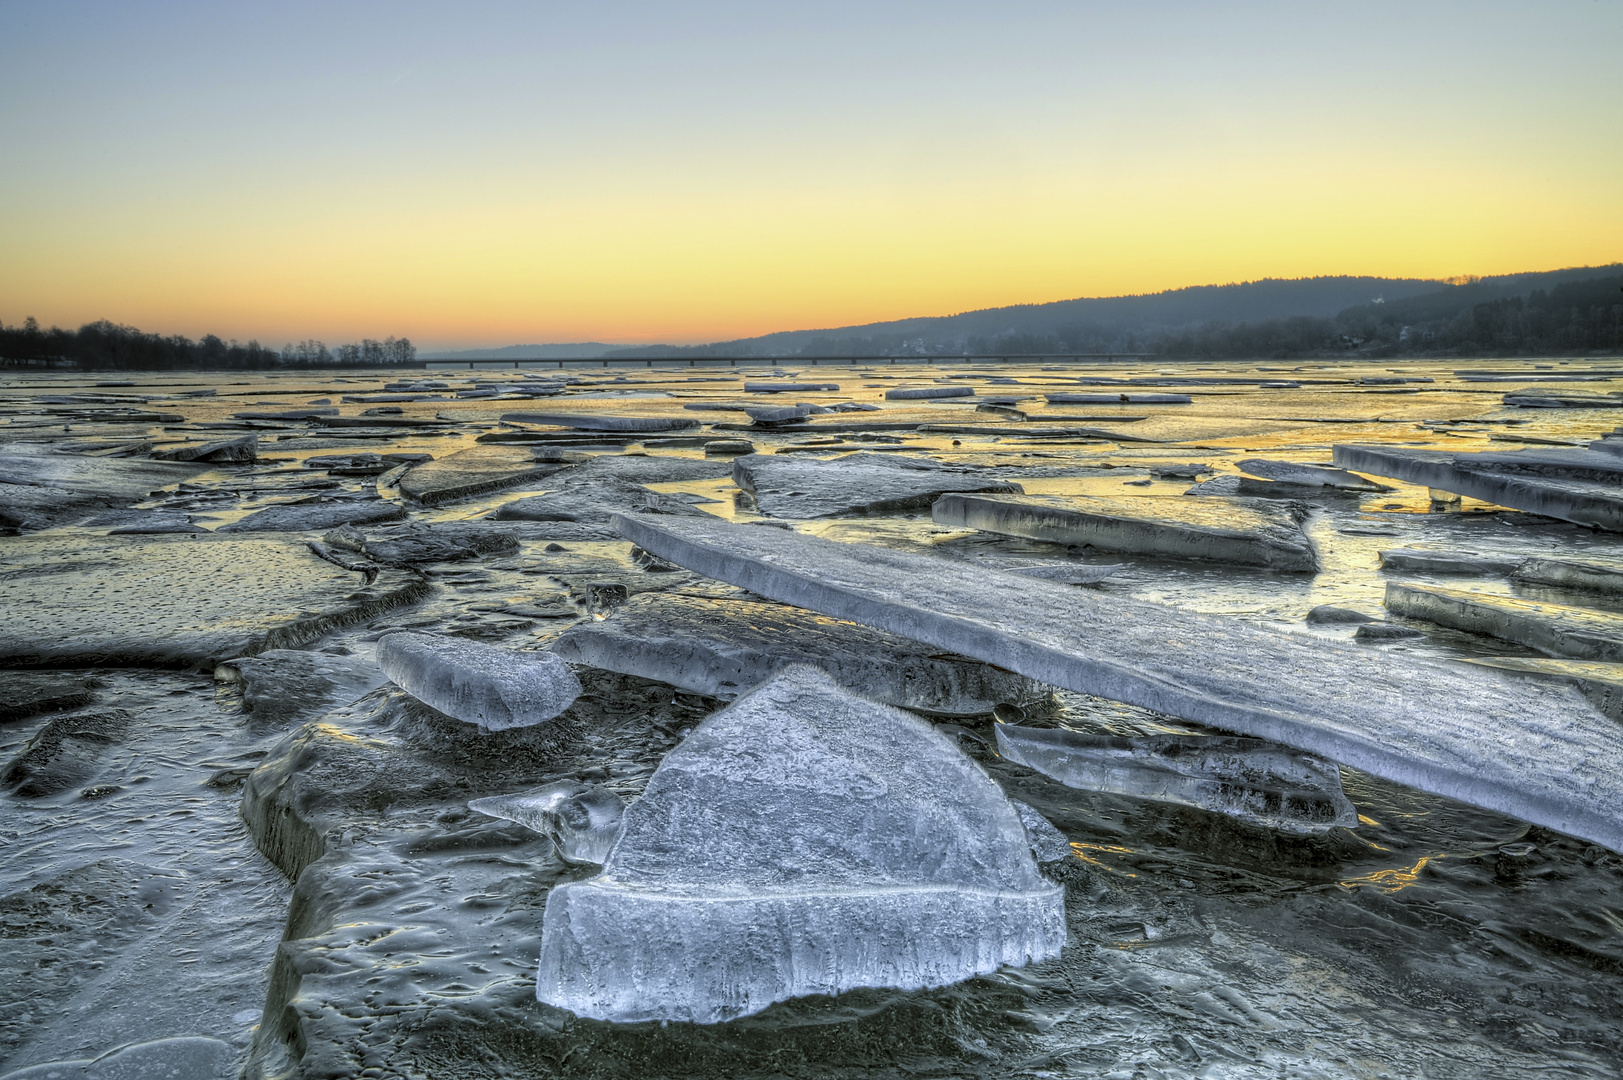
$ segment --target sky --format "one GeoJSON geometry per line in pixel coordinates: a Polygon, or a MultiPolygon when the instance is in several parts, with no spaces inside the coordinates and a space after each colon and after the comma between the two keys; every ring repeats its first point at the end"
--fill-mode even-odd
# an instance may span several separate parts
{"type": "Polygon", "coordinates": [[[694,342],[992,307],[1273,277],[1354,274],[1432,278],[1606,264],[1623,259],[1623,9],[1619,0],[1445,3],[858,3],[278,3],[0,0],[0,320],[74,326],[103,317],[151,331],[283,342],[406,336],[425,349],[545,342],[694,342]]]}

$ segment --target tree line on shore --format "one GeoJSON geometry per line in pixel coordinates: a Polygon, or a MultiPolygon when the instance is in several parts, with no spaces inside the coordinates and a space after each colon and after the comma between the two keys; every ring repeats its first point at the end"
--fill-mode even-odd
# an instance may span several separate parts
{"type": "Polygon", "coordinates": [[[244,344],[209,334],[196,341],[180,335],[164,336],[103,320],[86,324],[75,331],[58,328],[42,329],[31,316],[21,325],[0,325],[0,362],[13,367],[70,363],[84,369],[129,370],[249,370],[273,368],[310,368],[340,366],[378,366],[409,363],[415,359],[416,350],[408,338],[368,339],[330,349],[320,341],[310,340],[285,345],[280,351],[253,341],[244,344]]]}

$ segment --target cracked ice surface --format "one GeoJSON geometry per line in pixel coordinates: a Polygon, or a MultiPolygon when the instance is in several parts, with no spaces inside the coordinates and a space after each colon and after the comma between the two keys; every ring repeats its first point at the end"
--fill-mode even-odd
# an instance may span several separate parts
{"type": "Polygon", "coordinates": [[[555,887],[546,904],[536,996],[579,1015],[612,1021],[679,1020],[713,1023],[758,1012],[777,1000],[876,986],[912,989],[947,985],[976,975],[1057,955],[1064,941],[1063,889],[1038,873],[1020,816],[999,788],[945,737],[911,714],[854,697],[817,669],[795,666],[708,719],[663,760],[640,800],[627,809],[623,830],[599,877],[555,887]]]}
{"type": "Polygon", "coordinates": [[[1376,655],[1349,644],[1300,638],[1232,619],[1182,612],[1159,605],[1085,592],[906,552],[831,542],[769,528],[620,515],[615,524],[634,543],[669,561],[778,600],[912,637],[1057,685],[1295,747],[1397,782],[1507,814],[1623,852],[1623,781],[1614,764],[1623,757],[1623,730],[1569,687],[1517,681],[1407,656],[1376,655]]]}

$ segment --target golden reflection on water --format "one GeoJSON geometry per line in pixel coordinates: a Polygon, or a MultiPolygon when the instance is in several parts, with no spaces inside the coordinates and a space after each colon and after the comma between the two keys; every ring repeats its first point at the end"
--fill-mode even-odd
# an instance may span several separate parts
{"type": "Polygon", "coordinates": [[[1073,841],[1070,845],[1077,858],[1086,863],[1124,876],[1137,878],[1136,874],[1110,865],[1092,856],[1090,852],[1121,854],[1133,854],[1133,849],[1124,846],[1086,843],[1073,841]]]}
{"type": "Polygon", "coordinates": [[[1422,856],[1412,867],[1386,869],[1341,881],[1340,886],[1351,889],[1361,886],[1373,887],[1384,893],[1394,893],[1416,884],[1423,869],[1434,858],[1440,859],[1447,856],[1422,856]]]}

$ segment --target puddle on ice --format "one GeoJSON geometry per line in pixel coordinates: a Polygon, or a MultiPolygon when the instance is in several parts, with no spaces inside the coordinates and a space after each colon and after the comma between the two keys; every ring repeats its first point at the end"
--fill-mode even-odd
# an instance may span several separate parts
{"type": "MultiPolygon", "coordinates": [[[[1295,837],[1177,804],[1071,789],[997,756],[991,716],[953,716],[939,726],[1006,791],[1062,830],[1073,854],[1043,868],[1064,882],[1067,942],[1060,957],[927,991],[865,990],[785,1001],[724,1025],[611,1024],[577,1018],[534,1000],[542,914],[551,888],[597,872],[556,859],[545,837],[466,809],[469,800],[565,782],[600,786],[635,801],[664,757],[721,702],[656,681],[583,669],[582,694],[551,734],[485,744],[384,689],[328,713],[331,690],[302,686],[287,710],[241,711],[242,686],[201,670],[87,666],[66,673],[95,680],[85,713],[121,709],[133,717],[123,737],[70,739],[75,782],[57,795],[0,797],[0,1080],[316,1077],[932,1076],[1333,1077],[1623,1076],[1623,855],[1342,767],[1359,828],[1295,837]],[[245,787],[255,794],[259,846],[241,816],[245,787]]],[[[771,522],[702,442],[740,439],[807,463],[856,452],[970,470],[1037,495],[1177,500],[1199,479],[1237,475],[1248,458],[1329,466],[1334,442],[1473,451],[1588,443],[1617,423],[1605,410],[1509,408],[1504,385],[1454,377],[1470,361],[1352,365],[1115,365],[1045,371],[1036,365],[799,366],[793,381],[841,386],[770,397],[772,404],[863,402],[878,410],[816,413],[803,425],[738,429],[746,414],[683,409],[694,401],[757,400],[734,369],[546,369],[577,382],[556,398],[456,398],[457,391],[538,372],[433,372],[442,400],[399,402],[398,427],[358,425],[390,375],[134,375],[117,406],[32,401],[83,391],[84,375],[9,376],[0,405],[0,442],[95,454],[259,434],[259,464],[194,468],[161,489],[88,494],[83,513],[0,542],[0,589],[17,572],[5,550],[93,552],[113,528],[146,524],[218,530],[270,505],[377,497],[407,510],[411,524],[510,530],[519,547],[382,569],[424,583],[403,607],[358,611],[293,647],[369,664],[383,632],[414,628],[512,649],[542,649],[568,628],[661,594],[749,602],[746,591],[667,564],[590,522],[486,521],[502,505],[566,486],[568,471],[426,507],[408,503],[393,478],[355,455],[433,455],[489,446],[590,455],[584,475],[613,475],[729,521],[1003,567],[1122,565],[1090,590],[1345,641],[1354,624],[1307,625],[1308,610],[1332,604],[1382,619],[1390,580],[1618,612],[1618,599],[1479,576],[1382,571],[1379,552],[1396,548],[1607,562],[1623,556],[1620,537],[1383,479],[1393,491],[1312,495],[1302,527],[1321,565],[1314,575],[1101,552],[935,524],[928,511],[771,522]],[[1043,395],[1099,391],[1078,378],[1249,378],[1254,384],[1149,387],[1192,397],[1190,404],[1065,404],[1043,395]],[[609,438],[500,420],[519,411],[696,419],[698,430],[609,438]],[[235,413],[292,410],[325,397],[344,421],[236,419],[235,413]],[[971,398],[886,401],[887,388],[969,385],[971,398]],[[145,407],[185,421],[121,422],[98,410],[145,407]],[[1432,376],[1395,394],[1359,377],[1432,376]],[[1025,421],[975,406],[1009,396],[1025,421]]],[[[1212,734],[1209,729],[1120,703],[1061,690],[1020,706],[1019,723],[1131,737],[1212,734]]],[[[1448,660],[1537,655],[1507,641],[1411,621],[1425,636],[1363,647],[1448,660]]],[[[48,725],[74,710],[0,720],[0,769],[48,725]]],[[[188,592],[204,600],[219,583],[203,574],[173,584],[160,625],[171,626],[188,592]]],[[[259,665],[255,696],[308,667],[259,665]]],[[[355,527],[381,552],[396,526],[383,521],[355,527]]],[[[300,547],[320,530],[254,536],[300,547]]],[[[53,632],[47,610],[28,616],[42,638],[53,632]]]]}

